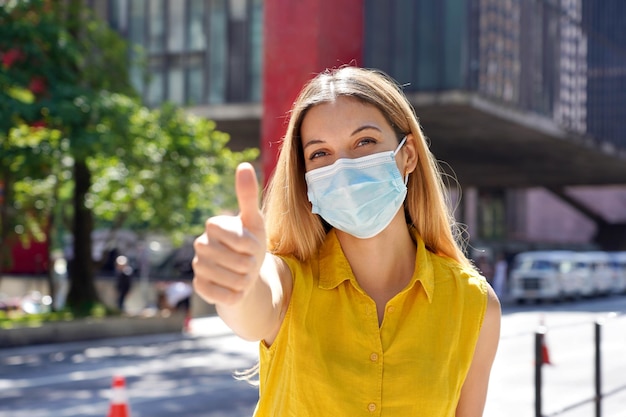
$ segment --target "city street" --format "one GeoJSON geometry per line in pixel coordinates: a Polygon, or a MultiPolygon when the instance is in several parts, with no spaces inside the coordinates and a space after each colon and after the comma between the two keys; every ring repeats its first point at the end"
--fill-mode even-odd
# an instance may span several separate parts
{"type": "MultiPolygon", "coordinates": [[[[256,364],[256,343],[242,342],[229,331],[218,318],[195,319],[192,323],[192,335],[160,335],[0,350],[0,417],[32,417],[107,416],[113,374],[125,376],[128,396],[133,417],[188,416],[211,417],[251,417],[257,397],[256,388],[234,379],[234,372],[245,370],[256,364]]],[[[534,332],[542,321],[547,327],[546,341],[551,365],[544,365],[543,411],[545,416],[584,417],[594,416],[594,404],[590,401],[583,406],[559,413],[571,405],[593,399],[593,335],[595,319],[607,319],[603,326],[603,384],[605,393],[624,388],[606,398],[603,403],[603,417],[626,417],[626,296],[556,304],[504,305],[500,350],[494,366],[485,417],[534,417],[534,332]]]]}
{"type": "Polygon", "coordinates": [[[602,401],[602,417],[625,417],[626,410],[626,296],[614,296],[606,298],[556,304],[533,304],[517,306],[504,305],[500,346],[493,369],[488,400],[484,417],[533,417],[535,404],[534,334],[543,322],[547,329],[545,339],[551,365],[543,365],[543,416],[584,417],[595,417],[594,393],[594,322],[605,319],[602,329],[602,381],[604,394],[619,390],[602,401]],[[586,403],[568,411],[569,406],[582,402],[586,403]]]}
{"type": "Polygon", "coordinates": [[[256,388],[233,379],[233,371],[246,369],[255,363],[256,345],[239,341],[217,318],[202,320],[204,328],[200,337],[172,334],[42,346],[0,350],[0,417],[32,417],[107,416],[113,375],[124,375],[133,417],[164,416],[250,416],[256,402],[256,388]]]}

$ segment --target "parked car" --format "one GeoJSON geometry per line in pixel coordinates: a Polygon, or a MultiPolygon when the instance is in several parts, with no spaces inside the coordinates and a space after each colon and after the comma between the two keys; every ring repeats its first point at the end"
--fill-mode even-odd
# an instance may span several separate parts
{"type": "Polygon", "coordinates": [[[512,298],[518,302],[529,300],[547,300],[560,301],[566,298],[573,298],[580,295],[580,283],[572,273],[572,265],[573,251],[531,251],[521,253],[516,256],[510,273],[511,291],[512,298]]]}
{"type": "Polygon", "coordinates": [[[574,272],[583,284],[582,295],[588,297],[600,295],[607,295],[613,292],[614,283],[613,282],[613,272],[610,265],[610,258],[607,252],[596,251],[590,252],[576,252],[574,256],[574,272]]]}
{"type": "Polygon", "coordinates": [[[622,294],[626,293],[626,251],[622,252],[609,252],[610,264],[613,274],[613,292],[617,294],[622,294]]]}

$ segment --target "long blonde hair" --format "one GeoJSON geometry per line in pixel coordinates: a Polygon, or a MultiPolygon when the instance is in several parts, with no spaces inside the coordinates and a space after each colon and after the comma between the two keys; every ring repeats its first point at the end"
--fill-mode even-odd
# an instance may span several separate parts
{"type": "Polygon", "coordinates": [[[462,250],[459,228],[446,202],[446,195],[441,173],[436,160],[430,151],[412,106],[395,81],[381,71],[347,66],[322,72],[306,84],[293,105],[287,130],[274,173],[265,192],[263,208],[265,217],[269,251],[278,255],[291,255],[302,261],[309,259],[317,250],[324,239],[327,231],[321,218],[311,212],[311,205],[307,197],[304,158],[300,135],[302,122],[308,110],[315,105],[333,101],[339,96],[348,96],[374,106],[380,110],[395,131],[400,135],[411,133],[415,141],[418,163],[416,169],[409,175],[407,197],[404,204],[407,222],[415,228],[429,250],[456,260],[464,265],[471,265],[462,250]]]}

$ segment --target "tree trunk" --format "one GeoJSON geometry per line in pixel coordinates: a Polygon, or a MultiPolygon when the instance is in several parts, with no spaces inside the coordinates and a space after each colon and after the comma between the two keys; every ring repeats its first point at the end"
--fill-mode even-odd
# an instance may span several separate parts
{"type": "MultiPolygon", "coordinates": [[[[56,311],[57,286],[55,283],[55,259],[51,256],[52,244],[55,238],[54,215],[54,209],[52,206],[48,215],[46,237],[47,235],[47,263],[48,267],[46,276],[49,289],[49,293],[52,299],[51,308],[52,311],[56,311]]],[[[58,201],[58,178],[53,191],[54,201],[58,201]]]]}
{"type": "Polygon", "coordinates": [[[89,314],[94,305],[100,301],[95,288],[91,254],[92,250],[91,234],[93,227],[92,213],[85,205],[85,198],[91,184],[91,174],[84,160],[76,160],[74,167],[74,175],[75,187],[73,204],[74,208],[73,229],[73,258],[69,264],[70,288],[67,301],[68,305],[78,314],[89,314]]]}
{"type": "Polygon", "coordinates": [[[9,243],[8,239],[10,232],[9,205],[11,200],[12,188],[11,190],[12,182],[9,170],[3,167],[0,173],[0,181],[2,181],[0,193],[0,283],[2,280],[3,272],[4,268],[8,266],[11,253],[11,245],[9,243]]]}

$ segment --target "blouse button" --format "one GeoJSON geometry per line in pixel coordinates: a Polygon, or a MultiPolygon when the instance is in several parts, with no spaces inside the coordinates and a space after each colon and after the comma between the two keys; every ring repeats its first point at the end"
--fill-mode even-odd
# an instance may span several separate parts
{"type": "Polygon", "coordinates": [[[371,412],[375,412],[377,407],[375,403],[370,403],[368,406],[368,410],[371,412]]]}
{"type": "Polygon", "coordinates": [[[370,360],[373,362],[377,362],[378,358],[378,354],[376,353],[372,353],[370,356],[370,360]]]}
{"type": "Polygon", "coordinates": [[[395,311],[395,307],[393,306],[389,306],[387,310],[389,313],[393,313],[395,311]]]}

